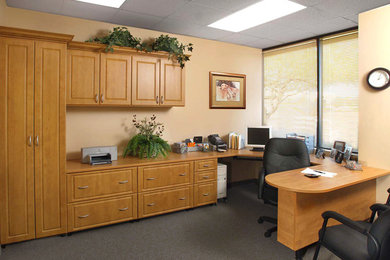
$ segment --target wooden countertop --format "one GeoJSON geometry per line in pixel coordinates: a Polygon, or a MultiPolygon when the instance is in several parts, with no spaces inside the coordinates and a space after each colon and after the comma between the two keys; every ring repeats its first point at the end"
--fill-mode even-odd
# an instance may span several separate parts
{"type": "Polygon", "coordinates": [[[303,169],[292,170],[273,174],[266,176],[266,182],[271,185],[277,188],[295,192],[306,193],[323,193],[332,191],[349,186],[378,178],[390,174],[390,170],[367,167],[362,167],[363,171],[353,171],[348,169],[328,158],[324,159],[317,159],[313,157],[317,160],[312,159],[319,165],[312,166],[309,168],[337,173],[337,175],[332,178],[325,177],[311,178],[306,177],[301,172],[303,169]]]}
{"type": "Polygon", "coordinates": [[[99,165],[95,165],[83,164],[78,160],[71,160],[67,161],[66,166],[66,173],[89,172],[87,171],[105,170],[123,168],[129,167],[151,165],[158,164],[179,162],[195,160],[204,159],[211,159],[227,157],[241,156],[245,157],[262,158],[263,156],[263,152],[254,152],[247,149],[243,149],[241,150],[229,150],[226,152],[190,152],[183,154],[171,153],[166,157],[161,157],[153,159],[139,159],[138,157],[134,157],[118,158],[118,160],[111,163],[113,164],[99,165]]]}

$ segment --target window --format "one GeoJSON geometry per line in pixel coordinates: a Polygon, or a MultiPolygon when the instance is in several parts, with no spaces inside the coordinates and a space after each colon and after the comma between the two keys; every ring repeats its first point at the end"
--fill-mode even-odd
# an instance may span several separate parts
{"type": "Polygon", "coordinates": [[[264,66],[263,124],[273,126],[273,137],[285,137],[287,133],[295,133],[303,135],[311,135],[317,137],[317,145],[326,148],[331,148],[335,140],[344,141],[356,151],[358,146],[358,48],[357,31],[350,31],[341,34],[337,34],[269,50],[265,50],[263,54],[264,66]],[[320,71],[320,78],[317,77],[317,71],[320,71]]]}

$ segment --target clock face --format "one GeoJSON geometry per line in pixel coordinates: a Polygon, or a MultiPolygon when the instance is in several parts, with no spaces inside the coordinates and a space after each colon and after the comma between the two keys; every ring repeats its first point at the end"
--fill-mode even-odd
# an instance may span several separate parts
{"type": "Polygon", "coordinates": [[[369,86],[375,89],[382,89],[387,88],[390,84],[390,73],[387,69],[383,68],[376,68],[369,73],[367,79],[369,86]]]}

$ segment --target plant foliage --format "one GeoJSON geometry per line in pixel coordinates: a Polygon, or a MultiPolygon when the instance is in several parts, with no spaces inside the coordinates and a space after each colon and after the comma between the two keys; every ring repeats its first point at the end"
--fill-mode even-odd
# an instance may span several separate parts
{"type": "Polygon", "coordinates": [[[112,32],[110,31],[108,35],[103,37],[96,37],[92,39],[88,40],[88,42],[95,42],[103,44],[106,44],[107,46],[105,50],[107,52],[109,51],[113,52],[114,50],[112,46],[117,46],[130,47],[134,48],[138,50],[144,50],[145,46],[141,43],[141,38],[134,37],[127,29],[126,27],[115,27],[112,32]]]}
{"type": "Polygon", "coordinates": [[[141,42],[141,38],[134,37],[127,29],[126,27],[115,27],[112,32],[110,31],[108,35],[103,37],[97,37],[89,39],[87,42],[94,42],[108,45],[105,50],[107,52],[109,51],[114,52],[113,46],[131,47],[141,51],[151,52],[152,51],[163,51],[169,53],[169,58],[175,58],[179,63],[181,68],[184,68],[185,62],[190,60],[188,55],[185,54],[185,51],[193,51],[193,43],[186,44],[180,43],[177,38],[166,35],[162,35],[154,39],[150,43],[141,42]]]}
{"type": "Polygon", "coordinates": [[[161,137],[164,130],[164,126],[162,123],[156,122],[156,116],[154,115],[148,119],[146,118],[138,122],[135,115],[133,115],[133,124],[137,129],[139,133],[131,138],[124,150],[123,155],[124,158],[128,155],[137,156],[140,158],[146,157],[151,158],[157,157],[159,155],[167,156],[169,151],[171,150],[169,144],[164,140],[161,137]]]}
{"type": "Polygon", "coordinates": [[[183,68],[186,61],[189,61],[189,56],[184,53],[187,50],[191,52],[193,51],[193,45],[194,44],[190,43],[187,45],[183,45],[185,44],[179,42],[176,37],[171,37],[168,35],[162,35],[155,39],[155,40],[152,45],[152,49],[155,51],[164,51],[169,53],[169,57],[175,57],[180,64],[180,67],[183,68]]]}

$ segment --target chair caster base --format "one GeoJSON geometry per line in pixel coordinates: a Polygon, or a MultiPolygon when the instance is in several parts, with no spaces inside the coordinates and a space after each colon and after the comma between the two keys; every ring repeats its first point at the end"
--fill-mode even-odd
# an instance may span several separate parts
{"type": "Polygon", "coordinates": [[[7,245],[1,245],[1,247],[3,250],[6,246],[7,245]]]}
{"type": "Polygon", "coordinates": [[[270,238],[272,233],[267,231],[267,232],[264,233],[264,236],[268,238],[269,236],[270,238]]]}
{"type": "Polygon", "coordinates": [[[260,224],[261,224],[265,221],[261,218],[260,218],[256,221],[260,224]]]}

